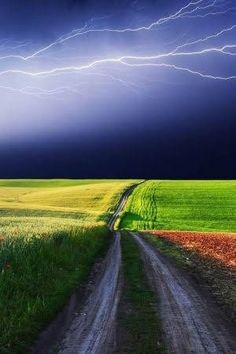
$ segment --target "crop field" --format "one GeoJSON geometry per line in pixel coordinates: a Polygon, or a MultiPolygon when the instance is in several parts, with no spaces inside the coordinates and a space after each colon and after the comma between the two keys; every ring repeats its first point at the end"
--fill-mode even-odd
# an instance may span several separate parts
{"type": "MultiPolygon", "coordinates": [[[[234,318],[235,298],[235,287],[234,276],[236,249],[236,181],[146,181],[124,194],[126,189],[140,181],[136,180],[0,180],[0,353],[25,354],[44,327],[53,320],[75,290],[87,284],[92,267],[99,259],[99,266],[104,263],[104,277],[111,265],[117,269],[121,269],[125,286],[121,285],[119,277],[110,280],[110,274],[102,289],[117,289],[121,286],[121,301],[119,323],[121,332],[126,334],[127,343],[121,339],[120,347],[128,345],[144,352],[162,352],[162,322],[156,314],[156,294],[159,302],[159,294],[156,288],[149,289],[148,274],[142,264],[141,252],[146,252],[139,233],[132,233],[127,230],[139,230],[144,238],[165,255],[164,260],[170,258],[177,267],[182,267],[201,284],[209,289],[228,312],[230,317],[234,318]],[[118,231],[112,233],[117,236],[112,246],[113,253],[106,252],[112,238],[107,223],[113,214],[118,231]],[[122,256],[120,257],[119,241],[121,236],[122,256]],[[100,262],[106,254],[110,255],[105,262],[100,262]]],[[[91,291],[94,299],[101,299],[87,318],[97,319],[97,314],[113,313],[109,305],[104,307],[99,285],[91,291]]],[[[104,326],[109,328],[116,325],[109,320],[104,326]]],[[[117,304],[113,300],[112,309],[117,304]]],[[[98,334],[101,326],[98,321],[98,334]]],[[[93,337],[95,331],[90,328],[93,337]]]]}
{"type": "Polygon", "coordinates": [[[193,231],[221,231],[236,232],[236,181],[148,181],[138,186],[132,194],[126,207],[120,227],[125,229],[142,230],[170,230],[193,231]]]}
{"type": "Polygon", "coordinates": [[[89,272],[97,257],[102,256],[106,250],[109,240],[109,234],[106,223],[116,206],[122,193],[134,181],[124,180],[92,180],[31,180],[0,180],[0,311],[1,315],[0,328],[0,343],[1,353],[24,353],[27,348],[44,324],[48,322],[63,305],[71,292],[87,279],[89,272]]]}
{"type": "Polygon", "coordinates": [[[112,213],[114,205],[117,203],[120,196],[120,192],[132,182],[128,181],[98,180],[81,180],[83,181],[75,180],[34,180],[30,181],[24,180],[0,180],[0,203],[1,217],[13,216],[20,217],[24,216],[51,217],[78,219],[79,216],[79,222],[92,223],[105,220],[109,213],[112,213]]]}

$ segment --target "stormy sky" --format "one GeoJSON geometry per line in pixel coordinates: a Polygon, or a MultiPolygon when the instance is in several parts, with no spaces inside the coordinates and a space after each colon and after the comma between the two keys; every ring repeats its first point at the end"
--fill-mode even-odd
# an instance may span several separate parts
{"type": "Polygon", "coordinates": [[[58,177],[87,178],[114,177],[167,178],[236,178],[236,138],[236,6],[233,0],[148,0],[122,1],[68,0],[0,0],[0,178],[49,178],[58,177]]]}

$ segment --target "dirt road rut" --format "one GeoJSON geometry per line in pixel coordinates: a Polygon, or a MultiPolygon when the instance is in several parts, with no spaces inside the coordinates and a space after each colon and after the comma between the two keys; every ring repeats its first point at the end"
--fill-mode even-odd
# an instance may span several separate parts
{"type": "Polygon", "coordinates": [[[110,353],[114,345],[114,338],[116,311],[120,292],[118,279],[121,262],[120,235],[119,232],[114,234],[115,239],[107,255],[105,262],[105,270],[94,291],[88,299],[81,313],[75,317],[70,327],[67,331],[64,340],[62,341],[59,353],[63,354],[88,353],[110,353]]]}
{"type": "Polygon", "coordinates": [[[161,317],[167,350],[168,352],[177,354],[192,353],[200,354],[205,353],[235,353],[235,344],[232,337],[226,329],[224,325],[216,315],[212,313],[208,303],[198,291],[192,286],[190,281],[183,276],[182,272],[177,269],[173,266],[156,250],[141,237],[133,232],[133,236],[139,246],[146,264],[148,276],[160,301],[160,305],[161,317]]]}

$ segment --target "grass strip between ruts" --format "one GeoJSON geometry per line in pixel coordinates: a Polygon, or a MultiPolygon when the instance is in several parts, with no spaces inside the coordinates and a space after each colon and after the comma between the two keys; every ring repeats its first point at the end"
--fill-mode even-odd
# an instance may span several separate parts
{"type": "Polygon", "coordinates": [[[159,353],[165,353],[162,340],[162,335],[159,318],[158,318],[157,313],[156,298],[148,283],[144,268],[144,264],[137,245],[131,235],[123,232],[121,240],[124,278],[124,289],[121,301],[129,308],[121,314],[120,322],[128,338],[128,349],[126,344],[125,350],[129,352],[146,354],[159,353]]]}

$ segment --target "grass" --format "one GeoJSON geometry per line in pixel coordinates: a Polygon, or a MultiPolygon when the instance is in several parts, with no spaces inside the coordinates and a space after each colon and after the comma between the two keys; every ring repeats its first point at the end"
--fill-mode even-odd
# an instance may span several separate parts
{"type": "Polygon", "coordinates": [[[227,231],[236,232],[236,181],[159,181],[148,181],[138,186],[134,191],[130,197],[121,222],[120,227],[124,229],[141,230],[153,229],[162,230],[211,231],[227,231]]]}
{"type": "Polygon", "coordinates": [[[124,180],[120,180],[116,181],[112,180],[61,180],[40,180],[28,180],[28,184],[26,180],[0,180],[0,207],[1,215],[13,215],[28,216],[32,213],[37,217],[37,212],[41,216],[50,212],[54,217],[59,211],[59,217],[64,213],[66,217],[80,218],[80,221],[93,222],[100,220],[105,221],[109,217],[118,201],[121,191],[132,183],[132,181],[124,180]]]}
{"type": "Polygon", "coordinates": [[[122,192],[135,181],[77,180],[0,180],[0,311],[1,315],[0,328],[0,343],[1,353],[25,353],[37,334],[48,321],[58,312],[74,289],[79,287],[87,278],[91,268],[97,258],[103,255],[107,248],[109,240],[109,234],[106,223],[116,206],[122,192]]]}
{"type": "Polygon", "coordinates": [[[159,353],[163,353],[164,349],[162,343],[160,326],[156,311],[155,305],[156,299],[154,294],[149,287],[144,270],[144,265],[139,252],[138,247],[130,235],[126,234],[123,234],[121,240],[123,263],[125,286],[121,301],[125,303],[125,307],[128,308],[126,312],[122,314],[122,321],[127,339],[126,347],[124,352],[140,353],[144,354],[159,353]]]}
{"type": "Polygon", "coordinates": [[[18,236],[25,235],[30,236],[46,234],[58,231],[67,230],[72,227],[89,227],[99,225],[104,225],[113,213],[119,200],[121,193],[134,182],[126,180],[122,181],[102,180],[84,180],[70,181],[64,180],[46,181],[29,180],[28,183],[24,180],[1,180],[0,195],[0,238],[11,235],[18,236]]]}
{"type": "Polygon", "coordinates": [[[96,183],[96,184],[100,183],[109,182],[113,182],[116,180],[101,180],[103,179],[96,180],[82,179],[84,180],[70,179],[71,180],[65,179],[30,179],[32,180],[26,179],[0,179],[0,187],[9,187],[38,188],[45,188],[49,187],[56,188],[60,187],[84,185],[92,184],[96,183]]]}
{"type": "Polygon", "coordinates": [[[97,257],[102,255],[105,251],[108,243],[108,233],[106,228],[101,227],[82,230],[76,229],[48,235],[47,237],[34,237],[30,239],[26,237],[19,237],[15,239],[7,239],[4,243],[0,250],[0,256],[1,262],[0,267],[1,271],[0,280],[0,311],[1,315],[0,330],[0,341],[1,353],[25,353],[33,338],[47,321],[53,318],[53,315],[59,310],[73,290],[84,282],[88,276],[91,267],[97,257]]]}

